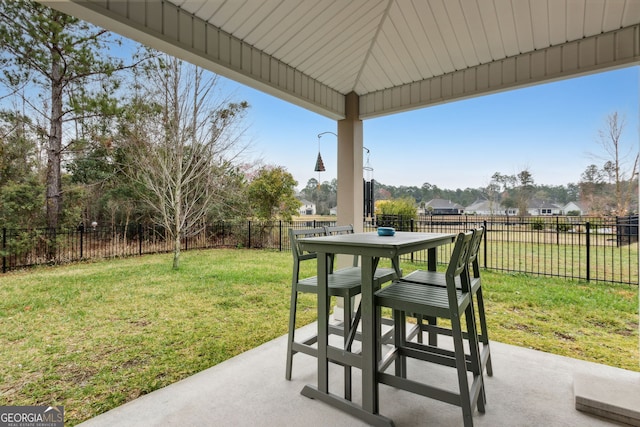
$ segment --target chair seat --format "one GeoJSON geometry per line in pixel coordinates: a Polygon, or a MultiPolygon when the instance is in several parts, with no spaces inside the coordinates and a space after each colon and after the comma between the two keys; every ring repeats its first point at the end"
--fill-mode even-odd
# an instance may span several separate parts
{"type": "MultiPolygon", "coordinates": [[[[380,284],[388,282],[398,278],[396,272],[393,268],[376,268],[374,275],[374,282],[378,282],[380,284]]],[[[353,275],[361,278],[361,267],[347,267],[333,272],[336,274],[353,275]]]]}
{"type": "MultiPolygon", "coordinates": [[[[434,286],[426,286],[422,284],[403,280],[399,280],[375,293],[376,300],[376,304],[407,312],[446,317],[449,312],[449,303],[446,287],[434,286]]],[[[464,294],[457,289],[458,307],[462,307],[461,313],[468,300],[468,294],[464,294]]]]}
{"type": "MultiPolygon", "coordinates": [[[[330,296],[345,296],[345,293],[351,293],[355,294],[360,293],[360,276],[350,273],[344,274],[339,270],[328,275],[328,292],[330,296]]],[[[299,280],[297,283],[298,288],[300,292],[313,293],[317,293],[318,282],[318,278],[315,276],[299,280]]]]}
{"type": "MultiPolygon", "coordinates": [[[[444,273],[424,270],[416,270],[401,278],[405,281],[417,283],[442,287],[446,287],[446,279],[444,273]]],[[[481,284],[480,278],[472,277],[470,279],[470,285],[472,293],[476,293],[481,284]]],[[[461,289],[460,279],[456,277],[456,288],[461,289]]]]}

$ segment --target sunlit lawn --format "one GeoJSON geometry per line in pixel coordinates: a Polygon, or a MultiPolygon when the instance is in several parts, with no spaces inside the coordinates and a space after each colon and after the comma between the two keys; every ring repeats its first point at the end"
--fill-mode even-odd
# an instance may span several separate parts
{"type": "MultiPolygon", "coordinates": [[[[185,251],[180,271],[171,270],[171,255],[158,255],[30,270],[0,275],[0,405],[61,405],[65,407],[67,425],[73,425],[137,397],[184,378],[286,333],[290,293],[291,255],[287,252],[244,250],[185,251]]],[[[483,272],[491,339],[503,342],[639,371],[638,340],[638,286],[582,283],[564,280],[483,272]]],[[[305,295],[300,311],[304,324],[315,319],[314,298],[305,295]]],[[[315,265],[307,265],[303,273],[312,275],[315,265]]],[[[417,266],[406,263],[402,265],[406,273],[417,266]]]]}

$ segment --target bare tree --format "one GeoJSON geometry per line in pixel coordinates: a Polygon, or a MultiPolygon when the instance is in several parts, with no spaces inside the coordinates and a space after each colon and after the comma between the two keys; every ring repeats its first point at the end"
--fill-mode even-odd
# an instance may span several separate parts
{"type": "Polygon", "coordinates": [[[242,145],[240,122],[248,106],[246,102],[234,103],[216,95],[217,76],[202,69],[168,56],[159,56],[145,69],[144,78],[138,79],[136,103],[131,109],[135,117],[129,138],[129,150],[126,170],[135,182],[142,186],[141,199],[148,204],[155,213],[157,222],[165,229],[173,243],[173,269],[179,268],[181,238],[188,229],[192,232],[199,231],[214,198],[223,199],[222,191],[225,174],[233,168],[233,163],[246,147],[242,145]]]}
{"type": "Polygon", "coordinates": [[[534,188],[534,180],[533,176],[529,170],[526,168],[517,174],[517,178],[519,185],[517,192],[517,206],[519,210],[521,217],[527,213],[527,209],[531,200],[534,188]]]}
{"type": "Polygon", "coordinates": [[[599,131],[599,136],[598,143],[603,148],[605,153],[604,157],[600,156],[605,162],[603,169],[603,173],[615,187],[615,199],[612,214],[621,216],[628,214],[632,198],[634,194],[634,184],[638,171],[639,152],[632,147],[625,147],[622,137],[626,122],[624,118],[619,116],[616,111],[605,118],[605,128],[599,131]]]}

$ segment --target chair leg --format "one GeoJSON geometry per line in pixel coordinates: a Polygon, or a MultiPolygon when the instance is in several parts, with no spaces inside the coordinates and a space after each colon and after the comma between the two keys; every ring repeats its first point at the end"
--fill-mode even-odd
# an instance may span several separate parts
{"type": "MultiPolygon", "coordinates": [[[[344,346],[346,350],[349,345],[349,340],[351,329],[351,324],[353,317],[352,303],[350,295],[345,295],[343,298],[344,313],[343,328],[344,346]]],[[[352,373],[351,366],[345,364],[344,369],[344,391],[345,399],[350,401],[352,397],[351,395],[352,389],[352,373]]],[[[357,325],[353,325],[353,329],[357,327],[357,325]]]]}
{"type": "Polygon", "coordinates": [[[423,321],[424,323],[424,316],[420,314],[415,314],[416,318],[417,327],[418,333],[417,337],[417,341],[419,344],[423,344],[423,334],[426,328],[425,327],[423,321]]]}
{"type": "MultiPolygon", "coordinates": [[[[437,345],[438,335],[437,337],[437,332],[435,332],[434,328],[429,328],[428,342],[430,346],[432,346],[436,347],[437,345]]],[[[428,325],[437,326],[437,318],[435,317],[426,317],[428,325]]]]}
{"type": "MultiPolygon", "coordinates": [[[[482,292],[482,288],[479,288],[476,295],[477,296],[478,314],[480,325],[479,339],[482,346],[482,353],[486,353],[486,360],[485,365],[488,377],[493,375],[490,349],[489,345],[488,332],[486,320],[484,304],[482,292]]],[[[485,356],[484,354],[481,358],[481,363],[485,356]]]]}
{"type": "MultiPolygon", "coordinates": [[[[475,402],[479,412],[484,413],[485,411],[486,397],[484,386],[482,362],[479,349],[478,334],[476,327],[476,320],[474,310],[473,297],[465,310],[465,317],[467,328],[467,333],[469,345],[471,362],[471,370],[473,377],[473,382],[480,381],[480,388],[477,400],[475,402]]],[[[472,411],[474,405],[472,401],[472,411]]]]}
{"type": "MultiPolygon", "coordinates": [[[[398,310],[393,310],[394,328],[394,346],[397,348],[401,348],[405,346],[406,342],[406,312],[398,310]]],[[[406,378],[407,374],[406,361],[406,357],[400,354],[396,358],[394,363],[395,369],[395,375],[402,378],[406,378]]]]}
{"type": "Polygon", "coordinates": [[[286,380],[291,380],[292,372],[292,362],[294,353],[293,348],[293,344],[295,337],[296,314],[297,308],[297,299],[298,293],[294,286],[291,293],[290,309],[289,324],[287,346],[286,371],[285,376],[286,380]]]}
{"type": "MultiPolygon", "coordinates": [[[[456,316],[452,316],[451,323],[456,367],[458,378],[460,405],[463,413],[464,427],[473,427],[473,408],[471,404],[467,375],[466,360],[463,342],[463,338],[460,321],[460,318],[456,316]]],[[[469,340],[471,343],[472,339],[469,340]]]]}

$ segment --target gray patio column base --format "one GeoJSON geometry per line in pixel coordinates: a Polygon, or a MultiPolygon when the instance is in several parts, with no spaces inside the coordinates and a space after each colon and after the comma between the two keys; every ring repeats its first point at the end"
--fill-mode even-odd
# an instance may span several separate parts
{"type": "Polygon", "coordinates": [[[575,406],[577,410],[593,414],[597,416],[633,426],[640,426],[640,378],[635,376],[626,381],[586,374],[574,374],[574,386],[575,406]]]}

